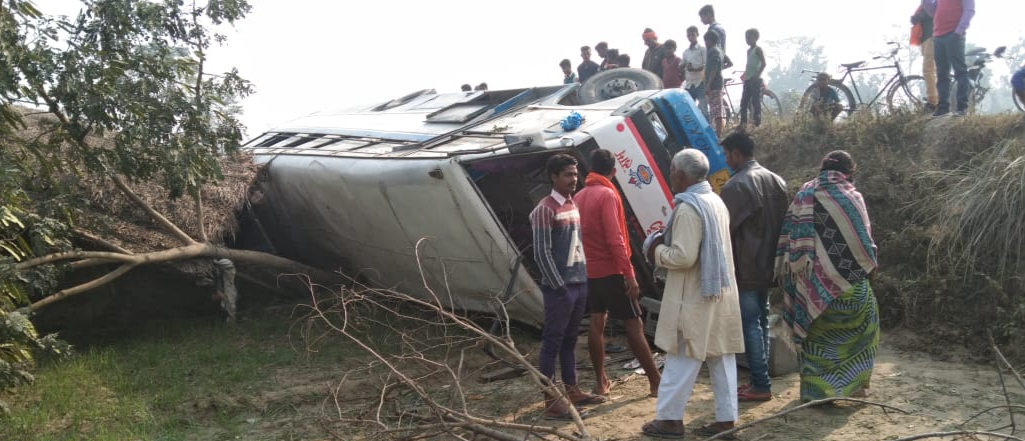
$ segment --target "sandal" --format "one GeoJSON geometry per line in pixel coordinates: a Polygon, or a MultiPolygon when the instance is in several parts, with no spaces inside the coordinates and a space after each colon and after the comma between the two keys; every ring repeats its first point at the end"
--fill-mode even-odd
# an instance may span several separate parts
{"type": "Polygon", "coordinates": [[[684,430],[677,431],[664,429],[659,423],[660,420],[654,420],[644,424],[642,427],[642,433],[645,435],[657,438],[670,439],[684,439],[684,430]]]}

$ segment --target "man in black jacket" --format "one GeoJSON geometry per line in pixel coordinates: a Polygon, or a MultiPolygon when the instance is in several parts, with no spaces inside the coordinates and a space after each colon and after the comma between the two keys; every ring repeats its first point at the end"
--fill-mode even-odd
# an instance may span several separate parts
{"type": "Polygon", "coordinates": [[[734,173],[722,189],[721,196],[730,212],[730,227],[740,304],[747,363],[750,373],[750,384],[739,386],[738,391],[738,401],[767,401],[772,399],[771,380],[768,374],[769,337],[768,330],[768,316],[769,310],[768,291],[775,286],[774,267],[775,253],[783,219],[789,204],[786,182],[779,176],[760,165],[754,158],[755,145],[749,136],[743,133],[734,133],[722,140],[721,144],[725,151],[727,164],[734,173]]]}

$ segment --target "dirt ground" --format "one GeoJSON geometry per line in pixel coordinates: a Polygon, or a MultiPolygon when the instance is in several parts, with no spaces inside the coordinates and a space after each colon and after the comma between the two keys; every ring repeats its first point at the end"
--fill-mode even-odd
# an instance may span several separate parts
{"type": "MultiPolygon", "coordinates": [[[[965,426],[960,425],[979,412],[1006,403],[994,363],[987,365],[961,360],[958,353],[946,351],[943,360],[915,349],[905,349],[910,345],[918,347],[927,342],[906,332],[885,333],[874,371],[868,399],[907,411],[909,415],[883,411],[879,407],[857,403],[846,403],[799,410],[785,417],[763,422],[739,433],[737,440],[891,440],[922,433],[962,430],[993,430],[1009,423],[1006,411],[990,412],[965,426]]],[[[257,400],[262,408],[280,408],[283,400],[300,415],[285,412],[270,416],[265,413],[257,425],[264,436],[276,432],[272,439],[324,439],[325,434],[315,435],[309,431],[312,412],[336,421],[329,433],[337,439],[386,439],[362,424],[351,424],[357,419],[374,418],[378,396],[370,379],[358,379],[354,374],[340,384],[340,375],[321,372],[290,372],[281,374],[280,389],[257,400]]],[[[655,399],[647,397],[647,382],[644,376],[622,368],[627,353],[610,355],[618,360],[608,364],[609,376],[617,380],[608,403],[587,407],[591,413],[584,421],[591,434],[601,440],[652,440],[640,434],[641,425],[654,417],[655,399]]],[[[479,374],[499,368],[482,355],[467,362],[472,381],[463,381],[468,408],[476,414],[519,423],[556,426],[570,434],[575,430],[572,424],[538,419],[541,409],[540,394],[526,376],[486,383],[478,382],[479,374]]],[[[773,378],[774,400],[760,403],[741,403],[739,424],[748,423],[800,404],[798,374],[793,373],[773,378]]],[[[688,430],[714,420],[713,397],[707,372],[702,372],[684,417],[688,430]]],[[[594,376],[587,358],[586,339],[582,338],[578,352],[580,385],[588,390],[594,386],[594,376]]],[[[1013,405],[1025,405],[1025,391],[1005,374],[1013,405]]],[[[403,403],[398,407],[416,406],[411,393],[394,400],[403,403]]],[[[537,341],[521,344],[519,350],[536,354],[537,341]]],[[[738,377],[741,383],[747,382],[747,371],[741,368],[738,377]]],[[[610,342],[624,344],[623,338],[611,337],[610,342]]],[[[1021,436],[1025,421],[1020,421],[1017,435],[1021,436]]],[[[385,414],[395,402],[383,407],[385,414]]],[[[702,439],[689,434],[686,439],[702,439]]],[[[311,426],[326,427],[321,422],[311,426]]]]}
{"type": "MultiPolygon", "coordinates": [[[[737,438],[745,440],[887,440],[924,433],[941,431],[994,429],[1009,422],[1006,413],[994,412],[963,427],[962,423],[985,409],[1005,404],[1000,381],[994,365],[981,365],[969,362],[939,361],[924,353],[900,349],[900,343],[911,342],[915,338],[905,332],[884,336],[881,350],[876,360],[869,400],[899,408],[911,414],[884,413],[879,407],[857,403],[846,403],[820,408],[802,409],[783,418],[765,422],[741,432],[737,438]]],[[[642,424],[654,417],[655,399],[647,397],[646,377],[622,369],[623,362],[609,364],[609,373],[623,380],[613,388],[610,401],[590,408],[591,414],[585,421],[588,431],[602,440],[649,439],[639,433],[642,424]]],[[[480,386],[480,390],[469,394],[471,398],[477,398],[482,406],[501,404],[511,397],[526,397],[506,416],[523,422],[533,421],[542,406],[529,402],[538,395],[525,377],[480,386]]],[[[799,376],[794,373],[773,378],[774,400],[761,403],[741,403],[739,424],[750,422],[799,404],[799,376]]],[[[702,372],[684,418],[687,429],[714,421],[714,401],[707,372],[702,372]]],[[[594,377],[587,361],[580,363],[581,387],[593,387],[594,377]]],[[[1014,403],[1025,403],[1025,391],[1005,375],[1014,403]]],[[[579,359],[586,360],[586,344],[580,344],[579,359]]],[[[747,371],[741,368],[738,377],[741,383],[747,382],[747,371]]],[[[562,424],[566,429],[572,431],[572,424],[562,424]]]]}

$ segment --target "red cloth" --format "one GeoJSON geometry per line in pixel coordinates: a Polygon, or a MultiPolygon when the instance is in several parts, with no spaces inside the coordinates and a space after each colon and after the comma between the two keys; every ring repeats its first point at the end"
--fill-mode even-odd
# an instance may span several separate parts
{"type": "Polygon", "coordinates": [[[682,86],[683,82],[683,74],[681,71],[680,65],[681,59],[675,56],[671,58],[666,58],[662,60],[663,76],[663,88],[678,88],[682,86]]]}
{"type": "Polygon", "coordinates": [[[635,277],[630,258],[631,252],[625,218],[625,209],[619,194],[612,182],[605,177],[595,173],[589,173],[585,180],[586,187],[573,196],[580,213],[581,232],[587,269],[588,278],[599,278],[614,275],[623,275],[627,280],[635,277]]]}
{"type": "MultiPolygon", "coordinates": [[[[910,45],[915,46],[921,45],[922,41],[923,32],[924,32],[922,23],[919,21],[913,25],[910,36],[910,45]]],[[[922,11],[922,7],[921,6],[916,10],[915,15],[922,11]]]]}
{"type": "Polygon", "coordinates": [[[963,12],[962,4],[961,0],[938,0],[936,3],[936,10],[934,16],[934,25],[933,36],[938,37],[955,31],[961,20],[963,12]]]}

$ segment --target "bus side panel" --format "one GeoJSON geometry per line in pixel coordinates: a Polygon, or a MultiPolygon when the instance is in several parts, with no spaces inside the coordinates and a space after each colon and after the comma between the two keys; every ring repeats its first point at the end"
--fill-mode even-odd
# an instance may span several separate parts
{"type": "Polygon", "coordinates": [[[664,227],[664,222],[672,207],[671,203],[672,197],[668,187],[668,177],[662,176],[650,153],[639,135],[633,122],[620,116],[611,116],[598,125],[590,127],[589,131],[601,148],[611,151],[616,159],[616,178],[646,235],[664,227]]]}
{"type": "Polygon", "coordinates": [[[686,92],[674,89],[664,91],[658,94],[655,99],[660,109],[664,109],[672,118],[676,124],[680,124],[692,148],[700,150],[708,157],[710,165],[709,174],[709,180],[714,190],[718,193],[729,178],[729,170],[726,163],[724,151],[718,143],[718,139],[713,128],[709,125],[693,100],[686,92]]]}

